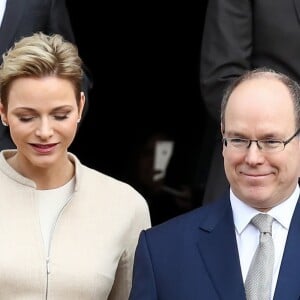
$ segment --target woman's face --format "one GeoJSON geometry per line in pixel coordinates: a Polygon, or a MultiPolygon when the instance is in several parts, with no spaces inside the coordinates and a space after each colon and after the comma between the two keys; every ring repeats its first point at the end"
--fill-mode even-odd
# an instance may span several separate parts
{"type": "Polygon", "coordinates": [[[39,78],[19,78],[13,81],[9,90],[7,107],[0,106],[1,119],[8,124],[12,139],[18,150],[18,157],[27,163],[37,167],[48,167],[62,161],[67,155],[67,151],[75,136],[77,129],[78,121],[81,115],[84,103],[84,95],[81,96],[80,106],[77,105],[74,88],[69,80],[58,78],[54,76],[39,78]]]}

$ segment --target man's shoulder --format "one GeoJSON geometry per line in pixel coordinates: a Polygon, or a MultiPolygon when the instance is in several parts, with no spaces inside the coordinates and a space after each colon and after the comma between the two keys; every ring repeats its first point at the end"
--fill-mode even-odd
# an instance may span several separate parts
{"type": "Polygon", "coordinates": [[[180,231],[180,234],[185,231],[189,231],[190,232],[193,228],[196,229],[204,218],[206,209],[208,208],[202,207],[200,207],[188,212],[172,218],[160,224],[156,225],[151,228],[147,229],[147,234],[154,235],[169,234],[167,235],[171,236],[173,232],[176,236],[180,231]]]}
{"type": "Polygon", "coordinates": [[[146,231],[146,235],[152,237],[168,236],[168,238],[172,238],[173,235],[176,240],[181,235],[191,236],[197,234],[200,228],[201,229],[206,231],[210,231],[214,228],[223,220],[224,216],[232,213],[231,207],[230,203],[229,198],[223,198],[218,201],[205,205],[183,214],[173,218],[165,222],[158,225],[154,226],[146,231]]]}

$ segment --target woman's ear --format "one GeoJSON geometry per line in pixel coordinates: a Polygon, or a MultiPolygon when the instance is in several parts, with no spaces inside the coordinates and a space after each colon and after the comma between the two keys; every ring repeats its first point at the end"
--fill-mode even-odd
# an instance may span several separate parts
{"type": "Polygon", "coordinates": [[[79,111],[78,124],[80,121],[82,116],[83,110],[85,103],[85,97],[84,92],[81,92],[79,106],[79,111]]]}
{"type": "Polygon", "coordinates": [[[4,107],[1,101],[1,98],[0,101],[0,114],[2,115],[4,112],[4,107]]]}
{"type": "Polygon", "coordinates": [[[3,104],[2,104],[0,100],[0,111],[1,121],[3,125],[4,126],[8,126],[6,115],[6,113],[5,113],[3,104]]]}

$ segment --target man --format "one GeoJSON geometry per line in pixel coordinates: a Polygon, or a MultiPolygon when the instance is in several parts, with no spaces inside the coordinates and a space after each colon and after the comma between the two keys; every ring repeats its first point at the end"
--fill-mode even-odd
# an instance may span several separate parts
{"type": "Polygon", "coordinates": [[[233,82],[224,94],[221,111],[221,130],[223,137],[223,149],[224,165],[227,178],[230,183],[230,191],[223,198],[141,233],[136,252],[133,281],[130,300],[183,300],[190,299],[217,300],[221,299],[236,300],[246,299],[244,283],[259,240],[259,231],[251,222],[252,218],[261,213],[266,213],[273,218],[272,228],[275,253],[271,281],[267,288],[271,294],[263,299],[290,300],[299,299],[300,293],[299,275],[300,271],[300,213],[298,177],[300,168],[300,142],[299,138],[300,118],[300,88],[297,83],[281,73],[265,69],[258,69],[246,73],[233,82]]]}
{"type": "Polygon", "coordinates": [[[205,22],[202,41],[200,75],[201,89],[203,100],[207,108],[208,118],[207,133],[203,140],[203,150],[199,157],[201,164],[198,168],[198,172],[205,181],[205,193],[203,202],[208,203],[222,195],[228,188],[228,183],[223,169],[221,151],[222,144],[221,137],[218,131],[220,107],[223,92],[232,80],[250,69],[266,66],[285,74],[300,82],[300,60],[298,59],[300,50],[300,1],[292,0],[269,1],[253,0],[208,0],[205,22]],[[208,155],[212,159],[208,169],[207,167],[208,155]]]}
{"type": "MultiPolygon", "coordinates": [[[[0,2],[0,65],[2,62],[2,54],[6,52],[14,43],[24,36],[28,36],[37,31],[41,31],[47,34],[57,33],[61,35],[70,42],[75,43],[75,39],[70,20],[69,14],[66,5],[65,0],[48,0],[44,1],[38,0],[4,0],[0,2]]],[[[0,150],[15,147],[10,138],[8,128],[0,124],[0,150]]],[[[92,87],[92,79],[86,66],[84,66],[85,75],[83,82],[83,88],[87,102],[89,89],[92,87]]],[[[85,108],[84,115],[86,112],[85,108]]]]}

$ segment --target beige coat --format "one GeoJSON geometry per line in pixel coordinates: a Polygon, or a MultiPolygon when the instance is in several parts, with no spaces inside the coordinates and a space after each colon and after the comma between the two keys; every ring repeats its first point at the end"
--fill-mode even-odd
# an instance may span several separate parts
{"type": "Polygon", "coordinates": [[[70,154],[70,158],[74,161],[76,168],[76,183],[74,195],[62,211],[56,223],[51,240],[50,256],[48,265],[39,220],[39,212],[38,205],[35,195],[35,183],[23,177],[8,165],[4,157],[10,155],[12,150],[0,152],[0,299],[11,300],[116,300],[127,300],[131,284],[133,259],[138,237],[141,230],[150,227],[150,218],[146,201],[132,188],[126,184],[82,165],[74,155],[70,154]]]}

